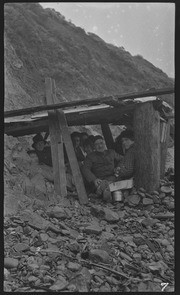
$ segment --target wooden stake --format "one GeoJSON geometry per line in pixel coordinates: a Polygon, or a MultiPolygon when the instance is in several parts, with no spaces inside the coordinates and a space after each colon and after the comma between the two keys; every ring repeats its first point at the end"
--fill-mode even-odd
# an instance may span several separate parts
{"type": "Polygon", "coordinates": [[[70,136],[68,127],[66,119],[63,111],[61,110],[59,110],[57,111],[58,115],[59,124],[61,127],[63,139],[66,149],[68,157],[72,172],[73,176],[80,203],[83,204],[89,203],[88,202],[88,200],[82,177],[78,163],[75,153],[71,138],[70,136]]]}
{"type": "Polygon", "coordinates": [[[110,129],[109,124],[103,123],[105,124],[101,124],[101,127],[102,131],[106,144],[106,145],[108,149],[113,149],[114,147],[114,142],[111,130],[110,129]]]}
{"type": "MultiPolygon", "coordinates": [[[[63,197],[67,195],[66,183],[66,179],[64,163],[63,145],[62,140],[62,135],[59,128],[58,123],[56,111],[52,110],[54,111],[48,111],[49,125],[49,127],[51,146],[52,159],[53,165],[54,183],[55,191],[63,197]]],[[[46,78],[45,82],[46,88],[46,94],[47,104],[51,104],[54,102],[53,99],[54,86],[50,78],[46,78]]]]}

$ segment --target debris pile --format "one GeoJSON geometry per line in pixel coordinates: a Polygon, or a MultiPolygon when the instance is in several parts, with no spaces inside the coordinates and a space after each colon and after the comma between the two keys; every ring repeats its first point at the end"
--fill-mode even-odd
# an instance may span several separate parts
{"type": "Polygon", "coordinates": [[[164,287],[166,291],[174,291],[174,217],[173,206],[169,205],[174,202],[173,183],[167,180],[163,180],[159,191],[148,194],[142,189],[136,192],[134,188],[123,203],[106,204],[92,196],[88,205],[80,205],[76,195],[70,195],[56,203],[47,205],[42,202],[31,205],[24,210],[19,211],[16,215],[6,216],[4,222],[4,248],[5,252],[4,267],[4,290],[17,292],[56,291],[85,292],[98,292],[147,291],[160,292],[164,287]],[[133,202],[137,195],[139,202],[133,202]],[[144,202],[147,198],[152,203],[144,202]]]}

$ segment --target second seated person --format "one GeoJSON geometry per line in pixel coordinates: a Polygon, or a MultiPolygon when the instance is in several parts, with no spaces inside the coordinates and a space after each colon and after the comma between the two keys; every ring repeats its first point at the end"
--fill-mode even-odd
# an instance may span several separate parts
{"type": "Polygon", "coordinates": [[[35,150],[39,160],[39,163],[42,164],[42,163],[52,167],[52,162],[51,147],[49,146],[47,146],[47,144],[46,140],[44,140],[43,136],[39,133],[33,137],[33,142],[32,146],[35,150]]]}
{"type": "Polygon", "coordinates": [[[103,200],[111,203],[112,199],[111,193],[109,187],[109,183],[113,182],[117,180],[116,176],[114,174],[115,167],[118,166],[119,162],[122,161],[123,157],[111,149],[106,149],[106,147],[105,142],[103,137],[99,135],[98,135],[94,137],[94,151],[88,155],[84,161],[84,165],[82,167],[82,173],[87,182],[92,184],[92,188],[96,189],[96,194],[100,196],[101,195],[103,195],[103,200]]]}

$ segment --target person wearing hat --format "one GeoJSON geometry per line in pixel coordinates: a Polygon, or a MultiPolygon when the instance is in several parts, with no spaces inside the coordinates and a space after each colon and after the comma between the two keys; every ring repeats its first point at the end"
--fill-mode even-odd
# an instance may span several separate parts
{"type": "Polygon", "coordinates": [[[134,173],[135,161],[135,157],[134,138],[134,134],[132,130],[128,130],[128,129],[121,133],[121,139],[123,147],[125,151],[125,154],[123,160],[117,168],[115,168],[115,174],[117,178],[117,180],[127,179],[132,177],[134,173]]]}
{"type": "Polygon", "coordinates": [[[72,141],[74,148],[77,159],[80,165],[81,165],[81,164],[84,160],[85,159],[85,155],[84,155],[80,145],[81,143],[81,133],[75,131],[75,132],[72,133],[71,136],[72,141]]]}
{"type": "Polygon", "coordinates": [[[43,136],[39,133],[33,137],[33,142],[32,146],[35,150],[39,160],[39,163],[43,163],[47,165],[52,167],[52,161],[51,148],[50,146],[46,146],[46,140],[44,140],[43,136]]]}
{"type": "Polygon", "coordinates": [[[96,189],[97,196],[103,194],[103,200],[106,201],[112,201],[111,193],[109,189],[109,183],[116,181],[116,177],[114,174],[114,170],[117,163],[122,160],[123,157],[115,152],[115,151],[110,149],[106,149],[106,147],[105,142],[103,137],[99,135],[98,135],[94,137],[94,151],[88,155],[84,161],[84,163],[81,170],[84,177],[87,182],[91,184],[93,189],[96,189]]]}

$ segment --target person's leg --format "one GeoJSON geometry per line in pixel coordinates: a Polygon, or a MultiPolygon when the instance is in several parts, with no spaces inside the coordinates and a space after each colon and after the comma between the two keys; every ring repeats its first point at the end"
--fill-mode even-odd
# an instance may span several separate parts
{"type": "Polygon", "coordinates": [[[109,182],[106,180],[102,180],[101,184],[98,186],[100,187],[98,187],[96,192],[98,196],[102,195],[104,201],[107,202],[111,202],[112,200],[111,192],[110,191],[109,186],[109,182]]]}

